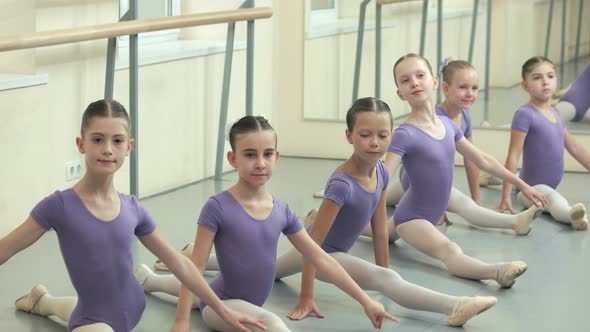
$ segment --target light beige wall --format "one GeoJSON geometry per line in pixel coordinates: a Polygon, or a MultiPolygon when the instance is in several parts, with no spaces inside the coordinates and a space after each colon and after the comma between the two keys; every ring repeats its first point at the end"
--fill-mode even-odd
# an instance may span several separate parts
{"type": "Polygon", "coordinates": [[[330,158],[344,158],[352,150],[343,142],[345,126],[341,122],[303,121],[303,92],[304,26],[305,22],[304,11],[304,3],[300,1],[276,1],[274,5],[274,22],[273,75],[273,95],[278,97],[273,99],[273,120],[279,136],[279,150],[285,155],[330,158]]]}
{"type": "MultiPolygon", "coordinates": [[[[241,0],[225,0],[221,1],[199,0],[181,0],[181,9],[182,13],[208,12],[215,11],[219,11],[231,9],[236,9],[245,1],[241,0]]],[[[182,29],[180,36],[183,39],[216,39],[220,34],[225,35],[227,28],[227,24],[219,24],[215,25],[211,25],[182,29]]],[[[235,32],[236,36],[236,40],[243,40],[246,35],[246,29],[241,29],[237,28],[235,32]]],[[[272,6],[272,0],[256,1],[256,7],[268,6],[272,6]]],[[[242,22],[237,24],[238,27],[246,24],[242,22]]]]}
{"type": "MultiPolygon", "coordinates": [[[[23,221],[37,202],[56,189],[64,189],[73,185],[76,181],[65,182],[65,161],[80,158],[75,145],[75,138],[78,134],[82,112],[89,102],[102,98],[104,87],[106,40],[36,49],[31,54],[34,64],[34,72],[49,74],[49,84],[0,92],[0,102],[3,114],[0,124],[0,143],[4,164],[0,169],[0,175],[3,185],[0,189],[0,236],[5,235],[23,221]]],[[[140,174],[140,196],[151,195],[212,176],[214,172],[215,154],[221,95],[224,54],[205,56],[139,67],[139,135],[138,139],[140,174]]],[[[28,6],[23,12],[36,22],[38,30],[111,22],[118,18],[118,1],[88,1],[60,0],[37,2],[37,7],[28,6]]],[[[273,25],[272,18],[256,22],[254,93],[254,112],[271,114],[272,60],[273,25]]],[[[245,50],[237,50],[234,54],[228,119],[236,119],[245,113],[245,50]]],[[[116,71],[114,97],[128,107],[128,70],[116,71]]],[[[123,192],[129,191],[128,161],[116,175],[116,187],[123,192]]],[[[19,55],[0,52],[0,63],[17,60],[19,55]]],[[[245,31],[245,22],[237,25],[238,37],[245,31]]],[[[257,1],[257,6],[271,6],[273,1],[257,1]]],[[[228,1],[226,9],[232,9],[235,1],[228,1]]],[[[225,40],[226,27],[222,27],[221,40],[225,40]]]]}
{"type": "Polygon", "coordinates": [[[495,86],[507,87],[513,85],[519,81],[520,74],[518,69],[527,58],[533,55],[537,55],[535,50],[533,28],[533,17],[531,13],[534,5],[533,1],[521,1],[499,0],[492,3],[493,8],[492,17],[491,45],[501,48],[491,54],[490,71],[490,85],[495,86]],[[500,68],[505,70],[496,70],[500,68]]]}

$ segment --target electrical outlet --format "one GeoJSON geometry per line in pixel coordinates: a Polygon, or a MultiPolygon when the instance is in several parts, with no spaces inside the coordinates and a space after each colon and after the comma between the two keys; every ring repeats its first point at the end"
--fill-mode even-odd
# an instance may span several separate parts
{"type": "Polygon", "coordinates": [[[82,175],[82,162],[80,159],[77,159],[73,160],[67,161],[65,165],[66,173],[65,177],[66,181],[70,181],[81,177],[82,175]]]}

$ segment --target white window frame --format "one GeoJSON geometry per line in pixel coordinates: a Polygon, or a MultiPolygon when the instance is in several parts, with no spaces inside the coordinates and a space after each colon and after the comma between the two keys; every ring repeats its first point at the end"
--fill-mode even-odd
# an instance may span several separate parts
{"type": "MultiPolygon", "coordinates": [[[[179,38],[180,29],[157,31],[140,34],[138,42],[140,47],[138,62],[140,66],[203,56],[211,54],[222,53],[225,51],[225,37],[219,40],[208,40],[192,39],[184,40],[179,38]]],[[[128,54],[129,52],[129,36],[118,37],[117,48],[117,58],[115,64],[115,70],[120,70],[128,68],[129,64],[128,54]]],[[[164,1],[169,1],[169,10],[173,16],[182,14],[181,9],[181,2],[185,0],[161,0],[164,1]]],[[[119,0],[120,16],[127,12],[128,4],[128,0],[119,0]]],[[[246,42],[237,40],[234,45],[234,50],[242,49],[246,49],[246,42]]]]}
{"type": "Polygon", "coordinates": [[[313,10],[311,8],[311,1],[313,1],[314,0],[310,0],[310,6],[307,8],[310,8],[310,21],[311,23],[319,21],[331,20],[333,21],[337,19],[338,17],[338,9],[339,3],[338,5],[339,0],[334,0],[334,7],[329,9],[313,10]]]}
{"type": "MultiPolygon", "coordinates": [[[[165,30],[149,32],[140,34],[138,43],[141,45],[155,44],[167,41],[177,40],[180,29],[172,29],[168,30],[165,30]]],[[[166,16],[175,16],[181,14],[181,0],[161,0],[167,2],[167,10],[168,12],[166,16]]],[[[129,0],[119,0],[119,17],[121,17],[128,11],[129,5],[129,0]]],[[[118,47],[128,47],[129,43],[129,36],[120,36],[118,42],[118,47]]]]}

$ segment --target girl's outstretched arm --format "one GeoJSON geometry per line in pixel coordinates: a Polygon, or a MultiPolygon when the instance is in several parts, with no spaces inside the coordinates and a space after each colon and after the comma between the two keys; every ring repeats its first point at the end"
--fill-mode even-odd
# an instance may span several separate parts
{"type": "MultiPolygon", "coordinates": [[[[299,320],[304,318],[312,312],[320,318],[324,317],[319,311],[314,302],[314,292],[315,270],[314,264],[311,263],[312,256],[306,256],[304,251],[299,251],[304,255],[302,274],[300,299],[296,307],[292,310],[288,316],[290,319],[299,320]]],[[[310,236],[318,246],[323,243],[341,207],[329,199],[324,199],[319,209],[314,221],[310,236]]]]}
{"type": "MultiPolygon", "coordinates": [[[[525,139],[527,134],[519,130],[511,129],[511,134],[508,151],[505,163],[505,168],[511,172],[516,173],[517,164],[520,159],[521,154],[523,149],[525,139]]],[[[499,212],[503,212],[507,210],[513,214],[517,213],[512,207],[511,202],[511,198],[512,186],[508,181],[503,181],[502,196],[500,204],[497,209],[499,212]]]]}
{"type": "Polygon", "coordinates": [[[13,256],[36,242],[46,231],[46,230],[35,221],[31,215],[26,220],[14,230],[0,240],[0,265],[4,264],[7,261],[13,256]]]}
{"type": "Polygon", "coordinates": [[[585,168],[590,171],[590,154],[582,145],[578,143],[570,132],[566,128],[564,131],[564,145],[566,149],[570,154],[575,159],[585,168]]]}
{"type": "Polygon", "coordinates": [[[386,200],[386,189],[381,194],[373,215],[371,219],[371,226],[373,242],[375,261],[377,265],[385,268],[389,268],[389,237],[387,223],[386,200]]]}
{"type": "MultiPolygon", "coordinates": [[[[193,250],[191,257],[193,264],[195,264],[201,275],[204,273],[206,264],[209,257],[216,233],[201,225],[198,225],[197,232],[195,236],[195,240],[193,250]]],[[[179,297],[177,305],[177,311],[173,331],[185,331],[189,329],[190,325],[190,313],[194,304],[193,294],[185,287],[182,284],[179,291],[179,297]]]]}
{"type": "MultiPolygon", "coordinates": [[[[545,197],[540,193],[531,187],[518,177],[511,171],[504,167],[493,157],[474,146],[463,137],[456,142],[456,150],[466,158],[474,162],[478,167],[519,187],[525,197],[526,197],[537,206],[546,206],[547,204],[545,197]]],[[[503,200],[505,197],[503,191],[503,200]]],[[[508,191],[508,200],[510,195],[508,191]]]]}
{"type": "Polygon", "coordinates": [[[259,327],[264,330],[264,325],[256,319],[252,317],[244,315],[227,308],[211,289],[194,264],[188,259],[178,252],[162,238],[158,230],[156,230],[150,234],[139,238],[143,245],[168,266],[171,272],[180,280],[182,284],[189,288],[191,292],[197,295],[215,311],[225,321],[239,331],[246,332],[251,331],[242,324],[247,324],[259,327]]]}
{"type": "MultiPolygon", "coordinates": [[[[464,157],[464,165],[468,182],[469,187],[472,199],[479,205],[480,192],[479,185],[479,169],[476,164],[469,160],[464,157]]],[[[473,135],[465,138],[473,145],[473,135]]]]}
{"type": "MultiPolygon", "coordinates": [[[[290,235],[288,237],[291,242],[298,251],[302,253],[304,259],[309,261],[319,272],[326,276],[329,280],[356,300],[361,304],[374,327],[380,329],[385,318],[399,323],[399,319],[387,313],[384,308],[383,305],[371,299],[354,281],[337,261],[329,255],[309,236],[305,230],[300,231],[290,235]]],[[[308,315],[311,311],[303,308],[301,312],[296,312],[297,308],[288,316],[293,319],[301,319],[308,315]]],[[[315,308],[314,304],[311,308],[315,308]]]]}
{"type": "Polygon", "coordinates": [[[391,152],[386,152],[385,154],[385,158],[384,163],[387,169],[390,179],[389,183],[391,186],[391,177],[392,179],[394,173],[397,169],[401,163],[401,156],[395,153],[391,152]]]}

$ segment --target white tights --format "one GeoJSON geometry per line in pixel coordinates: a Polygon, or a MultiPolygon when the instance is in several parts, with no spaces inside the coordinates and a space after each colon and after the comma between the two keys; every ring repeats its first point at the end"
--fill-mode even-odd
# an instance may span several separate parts
{"type": "MultiPolygon", "coordinates": [[[[35,307],[34,313],[43,316],[56,316],[65,322],[69,321],[71,315],[77,303],[77,297],[55,297],[49,294],[45,294],[37,303],[35,307]]],[[[78,327],[73,330],[73,332],[113,332],[113,329],[108,325],[104,323],[97,323],[78,327]]]]}
{"type": "MultiPolygon", "coordinates": [[[[283,321],[282,319],[275,314],[263,308],[242,300],[231,299],[222,301],[229,308],[252,316],[262,321],[267,328],[266,331],[271,332],[289,332],[291,331],[283,321]]],[[[208,306],[203,311],[202,316],[204,321],[208,327],[216,331],[227,332],[232,332],[236,330],[227,324],[217,313],[208,306]]],[[[261,332],[261,329],[251,326],[247,326],[252,332],[261,332]]]]}
{"type": "MultiPolygon", "coordinates": [[[[569,213],[571,209],[571,207],[566,199],[558,192],[554,189],[548,186],[543,184],[539,184],[532,187],[545,196],[548,204],[545,211],[551,214],[554,219],[562,223],[571,224],[571,221],[569,217],[569,213]]],[[[520,191],[517,196],[518,201],[522,204],[527,207],[528,207],[534,204],[526,198],[520,191]]]]}
{"type": "Polygon", "coordinates": [[[390,184],[387,188],[386,195],[386,202],[388,206],[396,206],[405,192],[401,185],[401,181],[394,181],[394,182],[390,184]]]}
{"type": "Polygon", "coordinates": [[[441,260],[452,274],[464,278],[478,280],[498,279],[499,264],[487,264],[469,256],[465,255],[457,244],[451,241],[427,220],[417,219],[398,225],[396,229],[397,233],[404,241],[418,250],[431,257],[441,260]]]}
{"type": "Polygon", "coordinates": [[[485,228],[493,228],[514,229],[519,218],[527,218],[527,211],[516,214],[507,214],[498,212],[481,206],[476,203],[469,197],[457,189],[453,187],[451,191],[451,194],[447,211],[455,213],[465,219],[470,224],[485,228]]]}
{"type": "Polygon", "coordinates": [[[76,328],[71,332],[114,332],[114,330],[108,325],[104,323],[96,323],[92,324],[83,326],[76,328]]]}
{"type": "MultiPolygon", "coordinates": [[[[252,316],[261,320],[269,332],[286,332],[290,331],[283,321],[275,314],[263,308],[252,304],[246,301],[233,299],[223,301],[225,305],[232,309],[252,316]]],[[[178,297],[181,283],[173,274],[161,275],[153,273],[143,282],[143,287],[146,292],[160,292],[178,297]]],[[[207,326],[217,331],[228,332],[236,331],[231,327],[213,310],[208,306],[202,311],[202,317],[207,326]]],[[[198,308],[200,300],[193,295],[194,301],[193,306],[198,308]]],[[[262,330],[251,326],[247,326],[253,331],[257,332],[262,330]]],[[[215,256],[210,256],[210,258],[215,258],[215,256]]]]}
{"type": "MultiPolygon", "coordinates": [[[[460,298],[436,292],[411,283],[405,280],[396,272],[390,269],[381,267],[346,253],[337,252],[330,254],[347,272],[362,289],[377,291],[404,307],[417,310],[436,312],[448,315],[452,312],[453,306],[460,298]]],[[[293,248],[278,259],[276,269],[276,279],[278,279],[301,272],[303,261],[301,254],[293,248]]],[[[325,282],[329,282],[325,277],[318,273],[317,278],[325,282]]]]}
{"type": "MultiPolygon", "coordinates": [[[[526,218],[530,218],[534,215],[526,211],[514,215],[501,213],[481,206],[476,203],[469,197],[454,187],[452,187],[447,211],[457,214],[471,224],[477,226],[485,228],[493,228],[514,229],[519,219],[526,218]]],[[[387,189],[387,205],[397,205],[404,193],[399,180],[387,189]]],[[[388,224],[390,241],[397,239],[398,235],[396,233],[394,224],[391,222],[388,224]]],[[[361,235],[371,236],[371,229],[369,224],[363,231],[361,235]]]]}
{"type": "MultiPolygon", "coordinates": [[[[576,115],[576,110],[574,106],[574,105],[569,102],[565,101],[561,101],[555,106],[560,116],[565,123],[572,120],[576,115]]],[[[587,110],[584,116],[579,122],[582,123],[590,124],[590,110],[587,110]]]]}

